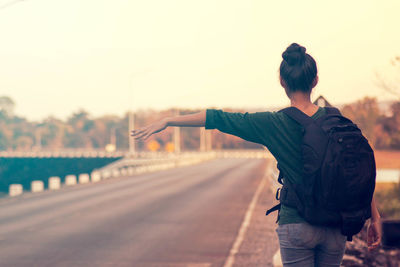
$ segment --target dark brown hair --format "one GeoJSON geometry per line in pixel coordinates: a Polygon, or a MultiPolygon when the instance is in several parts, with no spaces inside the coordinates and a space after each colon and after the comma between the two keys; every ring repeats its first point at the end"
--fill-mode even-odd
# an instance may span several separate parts
{"type": "Polygon", "coordinates": [[[317,75],[317,68],[315,60],[308,54],[306,52],[306,48],[296,43],[293,43],[283,52],[282,57],[283,59],[280,65],[280,76],[286,85],[286,89],[290,92],[300,91],[305,92],[310,92],[313,86],[313,82],[317,75]]]}

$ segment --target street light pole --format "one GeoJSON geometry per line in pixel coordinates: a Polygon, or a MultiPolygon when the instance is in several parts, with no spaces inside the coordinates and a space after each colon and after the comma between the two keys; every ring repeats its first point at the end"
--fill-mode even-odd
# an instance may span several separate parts
{"type": "Polygon", "coordinates": [[[200,151],[202,152],[206,151],[207,148],[206,143],[206,131],[204,127],[200,127],[200,151]]]}
{"type": "MultiPolygon", "coordinates": [[[[175,151],[176,153],[180,153],[181,152],[180,145],[180,127],[174,127],[174,145],[175,151]]],[[[179,111],[177,108],[175,111],[175,116],[179,116],[179,111]]]]}
{"type": "Polygon", "coordinates": [[[204,150],[208,151],[211,151],[212,149],[212,130],[205,130],[206,134],[205,132],[206,138],[205,137],[206,141],[206,149],[204,150]]]}
{"type": "Polygon", "coordinates": [[[135,145],[134,138],[131,137],[130,134],[134,129],[134,114],[133,109],[130,113],[129,111],[129,130],[128,134],[129,142],[129,152],[130,154],[134,154],[135,152],[135,145]]]}
{"type": "Polygon", "coordinates": [[[117,127],[113,126],[110,133],[110,144],[114,146],[115,150],[116,148],[116,128],[117,127]]]}

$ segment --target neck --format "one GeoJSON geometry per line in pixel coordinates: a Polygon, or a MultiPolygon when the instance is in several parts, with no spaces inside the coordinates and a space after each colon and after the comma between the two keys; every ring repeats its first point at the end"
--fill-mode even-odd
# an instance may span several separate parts
{"type": "Polygon", "coordinates": [[[291,106],[300,107],[307,107],[311,105],[313,105],[310,99],[310,96],[311,95],[300,92],[294,92],[290,94],[290,96],[291,106]]]}
{"type": "Polygon", "coordinates": [[[309,115],[313,114],[314,113],[318,110],[318,106],[314,105],[311,101],[310,98],[310,94],[306,94],[301,92],[294,92],[290,94],[290,96],[291,106],[295,107],[299,109],[305,113],[309,115]]]}

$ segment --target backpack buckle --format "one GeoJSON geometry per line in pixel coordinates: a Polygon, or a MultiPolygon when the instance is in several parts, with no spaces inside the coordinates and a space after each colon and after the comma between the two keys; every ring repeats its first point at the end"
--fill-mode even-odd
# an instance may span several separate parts
{"type": "Polygon", "coordinates": [[[281,188],[278,188],[276,192],[276,197],[275,195],[276,200],[280,200],[281,192],[281,188]]]}

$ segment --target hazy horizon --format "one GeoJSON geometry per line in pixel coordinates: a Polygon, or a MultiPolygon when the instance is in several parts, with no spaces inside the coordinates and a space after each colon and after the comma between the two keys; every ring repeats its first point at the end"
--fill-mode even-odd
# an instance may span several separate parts
{"type": "MultiPolygon", "coordinates": [[[[195,110],[211,108],[215,108],[228,110],[241,110],[250,112],[269,111],[277,111],[288,105],[284,104],[283,105],[257,106],[215,106],[193,107],[180,107],[172,106],[163,108],[151,107],[144,107],[133,109],[134,112],[146,112],[150,111],[161,112],[171,109],[191,110],[195,110]]],[[[98,118],[102,117],[113,116],[122,117],[128,114],[131,110],[122,111],[121,113],[111,113],[95,114],[88,110],[84,108],[78,108],[75,110],[71,110],[71,113],[67,114],[63,117],[57,116],[52,114],[38,118],[32,118],[23,114],[13,114],[16,116],[24,118],[34,122],[38,122],[49,118],[53,118],[58,119],[64,121],[71,117],[74,114],[83,111],[87,112],[90,118],[98,118]]],[[[398,100],[384,100],[378,101],[378,105],[381,111],[384,112],[390,108],[390,104],[398,100]]],[[[361,99],[356,100],[351,102],[343,103],[330,103],[339,108],[343,107],[345,105],[354,103],[361,99]]],[[[329,99],[326,100],[330,101],[329,99]]]]}
{"type": "MultiPolygon", "coordinates": [[[[313,0],[295,2],[289,1],[272,2],[259,0],[249,1],[132,1],[24,0],[0,10],[0,32],[3,38],[0,53],[0,96],[10,96],[16,103],[15,114],[33,120],[39,120],[51,116],[62,119],[81,109],[96,117],[107,114],[120,116],[130,110],[144,109],[191,108],[226,107],[250,109],[283,106],[289,103],[285,94],[278,81],[278,69],[284,49],[292,42],[303,44],[318,63],[320,81],[314,92],[314,96],[323,95],[333,104],[351,103],[366,96],[376,97],[381,101],[395,98],[374,84],[375,73],[379,73],[386,79],[394,79],[399,72],[390,64],[393,58],[400,55],[400,36],[396,33],[400,20],[397,13],[400,8],[400,1],[346,1],[342,0],[329,3],[313,0]]],[[[0,0],[0,7],[12,2],[0,0]]]]}

